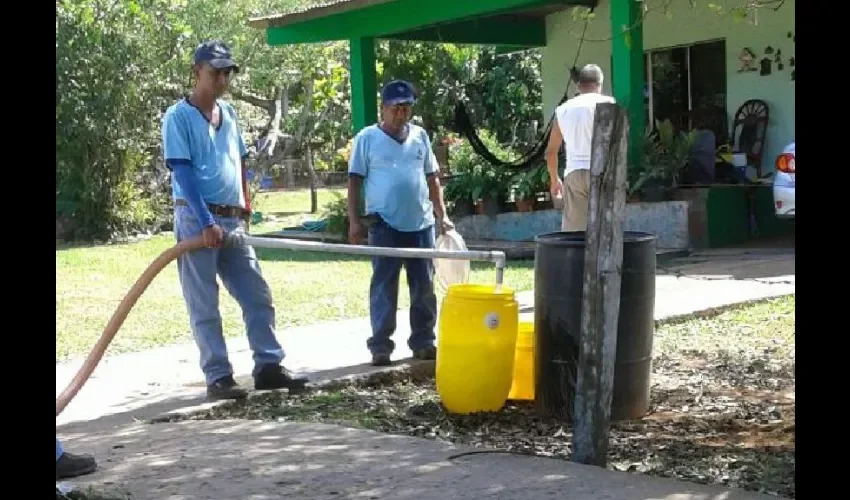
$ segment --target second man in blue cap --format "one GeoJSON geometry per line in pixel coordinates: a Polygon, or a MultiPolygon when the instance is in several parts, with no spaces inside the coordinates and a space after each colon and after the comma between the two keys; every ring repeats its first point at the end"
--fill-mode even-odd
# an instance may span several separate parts
{"type": "MultiPolygon", "coordinates": [[[[368,243],[373,246],[405,248],[434,248],[436,231],[446,231],[455,227],[447,217],[438,177],[439,167],[426,132],[423,128],[411,123],[411,107],[416,101],[411,83],[397,80],[386,84],[382,90],[380,123],[364,128],[355,136],[349,163],[348,201],[349,239],[352,244],[360,244],[365,234],[358,210],[361,187],[365,187],[365,209],[367,217],[373,221],[368,229],[368,243]]],[[[430,259],[403,259],[388,257],[373,257],[373,273],[370,289],[370,310],[372,335],[367,342],[375,366],[389,366],[395,345],[391,338],[396,328],[399,276],[403,264],[406,270],[411,301],[410,316],[411,335],[407,342],[416,359],[436,359],[435,328],[437,317],[437,302],[433,284],[433,265],[430,259]]]]}

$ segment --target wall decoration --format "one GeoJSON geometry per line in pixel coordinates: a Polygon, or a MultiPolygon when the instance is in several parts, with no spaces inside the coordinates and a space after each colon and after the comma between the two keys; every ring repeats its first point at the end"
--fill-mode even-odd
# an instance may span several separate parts
{"type": "MultiPolygon", "coordinates": [[[[789,65],[791,68],[795,68],[795,56],[791,56],[789,59],[789,65]]],[[[787,33],[788,38],[791,38],[793,43],[797,42],[796,41],[796,37],[794,33],[790,31],[787,33]]],[[[791,74],[791,81],[795,81],[795,69],[792,69],[791,74]]]]}
{"type": "Polygon", "coordinates": [[[759,70],[755,67],[756,61],[756,57],[752,50],[747,47],[744,47],[738,57],[739,62],[739,66],[738,73],[744,72],[755,71],[759,70]]]}
{"type": "Polygon", "coordinates": [[[769,58],[765,57],[760,61],[760,76],[767,76],[771,74],[772,70],[772,62],[769,58]]]}

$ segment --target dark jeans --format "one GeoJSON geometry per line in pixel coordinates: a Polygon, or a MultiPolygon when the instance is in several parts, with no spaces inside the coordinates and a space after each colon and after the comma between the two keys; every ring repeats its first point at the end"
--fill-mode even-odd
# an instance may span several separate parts
{"type": "MultiPolygon", "coordinates": [[[[399,280],[402,264],[405,267],[411,301],[410,314],[411,335],[407,343],[412,351],[434,345],[437,314],[437,302],[433,284],[434,269],[431,259],[405,259],[390,257],[372,257],[373,274],[370,289],[370,314],[373,335],[366,343],[372,354],[391,354],[396,345],[390,338],[395,331],[398,306],[399,280]]],[[[415,232],[400,232],[387,225],[384,221],[378,220],[369,229],[369,245],[374,246],[404,248],[435,248],[434,227],[415,232]]]]}

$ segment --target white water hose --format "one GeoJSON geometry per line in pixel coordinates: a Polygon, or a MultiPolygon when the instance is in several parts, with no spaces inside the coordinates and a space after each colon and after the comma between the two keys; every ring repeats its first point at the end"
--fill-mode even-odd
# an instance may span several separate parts
{"type": "Polygon", "coordinates": [[[442,259],[469,261],[485,261],[494,263],[496,271],[495,281],[497,286],[501,286],[503,282],[504,269],[506,264],[506,255],[503,251],[491,250],[444,250],[425,248],[405,248],[383,247],[328,243],[278,238],[250,236],[241,231],[230,233],[227,238],[226,246],[239,246],[248,245],[260,248],[272,248],[367,256],[376,256],[406,258],[419,258],[442,259]]]}
{"type": "MultiPolygon", "coordinates": [[[[494,262],[496,270],[496,288],[502,287],[506,255],[501,251],[459,251],[431,249],[379,247],[342,244],[335,244],[268,237],[250,236],[240,230],[225,234],[223,245],[226,249],[248,245],[260,248],[272,248],[346,254],[353,255],[394,257],[403,258],[423,258],[494,262]]],[[[199,236],[190,240],[185,240],[165,250],[146,269],[120,303],[104,329],[98,341],[73,379],[56,400],[56,415],[58,416],[76,395],[91,375],[132,308],[151,282],[165,266],[184,253],[204,248],[203,236],[199,236]]]]}

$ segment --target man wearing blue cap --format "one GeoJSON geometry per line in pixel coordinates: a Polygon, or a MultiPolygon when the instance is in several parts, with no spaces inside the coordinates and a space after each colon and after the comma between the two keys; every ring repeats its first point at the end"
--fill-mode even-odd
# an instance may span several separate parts
{"type": "Polygon", "coordinates": [[[65,451],[63,446],[57,436],[56,441],[56,480],[66,479],[94,473],[97,469],[97,461],[90,455],[81,455],[75,454],[65,451]]]}
{"type": "Polygon", "coordinates": [[[166,164],[172,173],[175,237],[179,241],[203,236],[207,247],[178,257],[178,273],[194,337],[200,351],[200,363],[206,379],[208,398],[213,399],[239,399],[248,394],[235,382],[222,330],[222,322],[218,306],[217,274],[228,291],[240,305],[255,365],[253,373],[255,389],[264,390],[285,388],[298,389],[305,385],[306,379],[294,376],[279,364],[285,355],[275,336],[275,313],[270,290],[262,274],[253,248],[221,248],[224,233],[240,228],[248,214],[245,189],[245,160],[247,153],[234,110],[230,104],[221,99],[228,87],[231,74],[239,71],[226,45],[218,40],[200,43],[195,50],[192,63],[194,87],[190,95],[174,104],[166,111],[162,126],[163,151],[166,164]]]}
{"type": "MultiPolygon", "coordinates": [[[[402,248],[433,248],[435,244],[435,222],[440,232],[450,230],[454,226],[447,217],[437,174],[439,168],[425,129],[409,122],[415,98],[411,83],[398,80],[389,83],[382,88],[381,123],[364,128],[355,136],[349,163],[348,199],[349,241],[353,244],[362,243],[363,229],[357,210],[361,187],[365,185],[365,207],[367,219],[372,221],[368,230],[369,245],[402,248]]],[[[411,334],[408,344],[416,359],[436,359],[434,330],[437,317],[437,302],[433,286],[433,265],[430,259],[403,259],[388,257],[374,257],[370,294],[370,309],[372,336],[367,342],[375,366],[389,366],[395,345],[390,338],[396,328],[399,275],[403,264],[406,270],[411,300],[410,317],[411,334]]]]}

